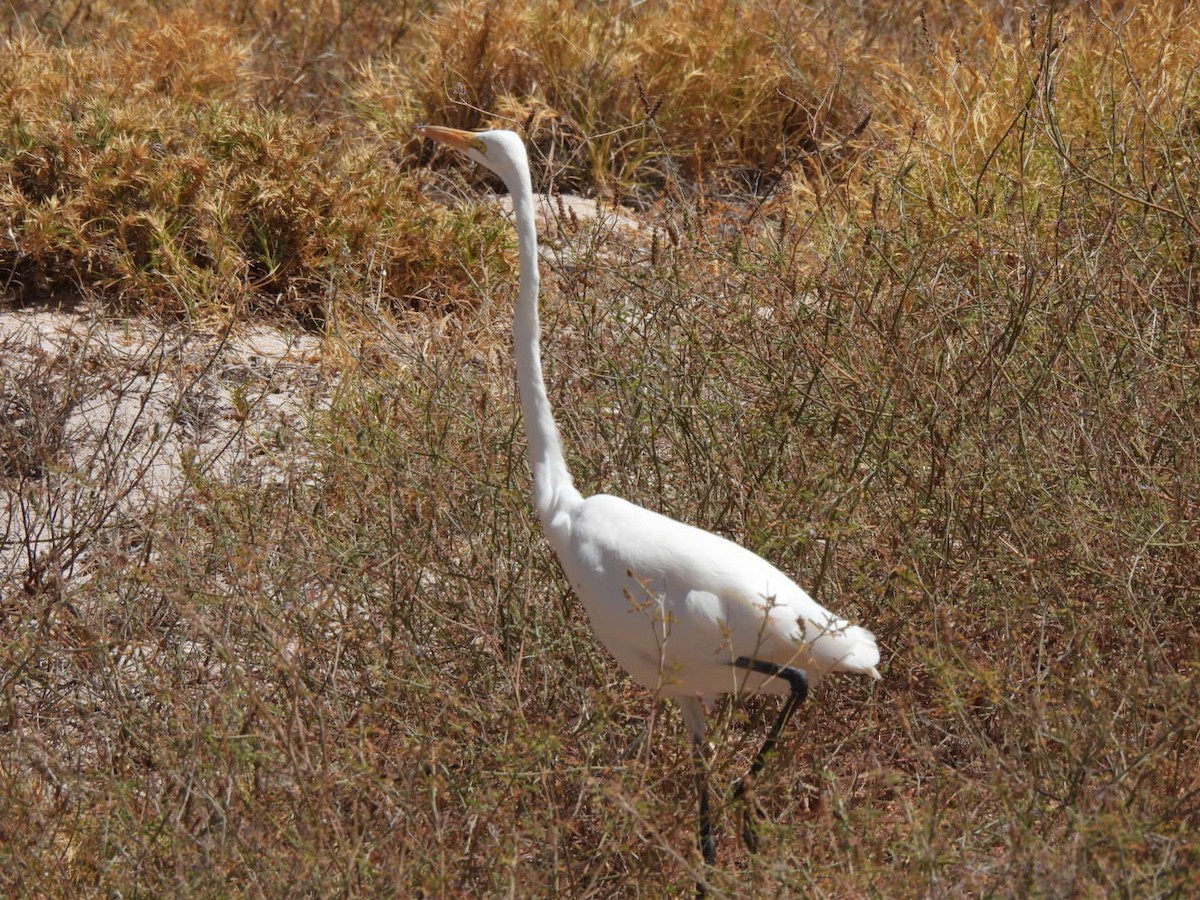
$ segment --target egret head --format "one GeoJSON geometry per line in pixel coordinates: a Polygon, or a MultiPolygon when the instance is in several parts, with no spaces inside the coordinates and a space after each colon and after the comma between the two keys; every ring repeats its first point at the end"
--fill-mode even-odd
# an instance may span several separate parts
{"type": "Polygon", "coordinates": [[[528,161],[524,144],[516,133],[505,130],[492,130],[475,132],[439,126],[421,125],[415,129],[419,136],[430,139],[459,151],[474,161],[487,167],[499,176],[512,191],[514,186],[528,176],[528,161]]]}

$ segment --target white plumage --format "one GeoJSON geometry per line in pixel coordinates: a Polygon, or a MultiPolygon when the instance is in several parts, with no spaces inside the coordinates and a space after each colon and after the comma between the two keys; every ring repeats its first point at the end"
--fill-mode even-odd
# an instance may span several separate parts
{"type": "Polygon", "coordinates": [[[786,695],[791,688],[783,679],[733,667],[734,660],[744,657],[805,670],[811,677],[832,671],[863,672],[877,677],[878,651],[872,634],[831,614],[773,565],[735,543],[612,496],[595,495],[565,508],[562,525],[550,532],[550,540],[602,643],[636,681],[669,697],[707,699],[736,690],[786,695]]]}
{"type": "MultiPolygon", "coordinates": [[[[790,695],[749,774],[756,775],[794,709],[806,696],[808,682],[828,672],[858,672],[878,678],[879,653],[873,634],[828,612],[775,566],[733,542],[606,494],[582,498],[569,475],[541,373],[538,310],[539,275],[532,192],[526,151],[519,137],[508,131],[471,132],[422,125],[419,134],[455,148],[502,177],[512,197],[520,260],[519,292],[514,317],[514,350],[533,481],[533,502],[547,536],[602,643],[626,671],[641,684],[679,702],[693,738],[700,798],[700,846],[707,863],[715,861],[715,847],[704,772],[704,705],[722,693],[752,692],[790,695]]],[[[752,850],[758,843],[749,824],[744,834],[752,850]]]]}

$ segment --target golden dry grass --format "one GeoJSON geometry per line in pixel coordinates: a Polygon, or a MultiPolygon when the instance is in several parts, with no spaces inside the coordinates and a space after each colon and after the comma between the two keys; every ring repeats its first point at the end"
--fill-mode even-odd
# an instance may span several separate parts
{"type": "MultiPolygon", "coordinates": [[[[259,440],[282,479],[266,479],[251,459],[232,476],[192,463],[178,492],[137,513],[107,502],[105,474],[64,468],[60,418],[107,383],[81,351],[5,367],[0,379],[0,448],[21,462],[0,469],[6,512],[0,610],[0,884],[12,895],[677,896],[691,892],[697,864],[689,759],[675,712],[630,685],[596,642],[533,521],[506,338],[513,272],[507,226],[472,190],[488,177],[410,140],[415,122],[518,127],[535,149],[535,183],[635,204],[655,233],[635,246],[615,245],[585,223],[564,223],[545,268],[546,373],[577,479],[738,539],[877,632],[885,657],[880,685],[832,677],[816,691],[761,785],[771,822],[767,852],[751,858],[736,843],[730,810],[713,892],[720,896],[1189,896],[1199,872],[1200,320],[1196,299],[1200,17],[1188,4],[745,3],[279,4],[239,2],[14,6],[0,69],[5,305],[35,305],[82,296],[114,315],[152,314],[207,327],[269,319],[324,336],[323,393],[296,432],[259,440]],[[655,722],[647,752],[625,758],[647,715],[655,722]],[[29,523],[57,515],[62,529],[31,538],[29,523]]],[[[716,725],[716,778],[740,774],[776,707],[764,699],[726,708],[716,725]]]]}

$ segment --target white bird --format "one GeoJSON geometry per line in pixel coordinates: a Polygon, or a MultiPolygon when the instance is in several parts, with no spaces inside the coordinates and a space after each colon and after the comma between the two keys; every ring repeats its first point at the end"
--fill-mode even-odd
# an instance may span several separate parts
{"type": "MultiPolygon", "coordinates": [[[[641,685],[678,702],[692,737],[700,811],[700,849],[707,865],[715,862],[715,844],[707,792],[704,755],[705,707],[723,693],[763,693],[789,696],[768,737],[736,792],[740,797],[761,769],[793,711],[806,697],[809,680],[828,672],[864,673],[878,679],[879,652],[873,634],[827,611],[776,566],[729,540],[603,493],[584,498],[574,485],[566,463],[541,371],[538,301],[540,280],[533,198],[527,154],[521,138],[506,129],[474,132],[435,126],[419,126],[416,133],[457,150],[501,177],[511,195],[519,249],[519,291],[513,320],[516,367],[533,481],[533,502],[543,528],[598,637],[623,668],[641,685]]],[[[752,814],[744,820],[743,836],[752,852],[757,845],[752,814]]]]}

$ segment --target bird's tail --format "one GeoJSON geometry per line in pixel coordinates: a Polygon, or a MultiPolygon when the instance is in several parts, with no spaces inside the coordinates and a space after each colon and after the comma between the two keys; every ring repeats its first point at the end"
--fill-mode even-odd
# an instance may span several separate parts
{"type": "Polygon", "coordinates": [[[841,620],[835,620],[825,625],[809,622],[806,629],[810,655],[818,669],[829,672],[849,672],[867,674],[877,680],[881,677],[877,668],[881,658],[874,634],[859,626],[851,625],[841,620]]]}

